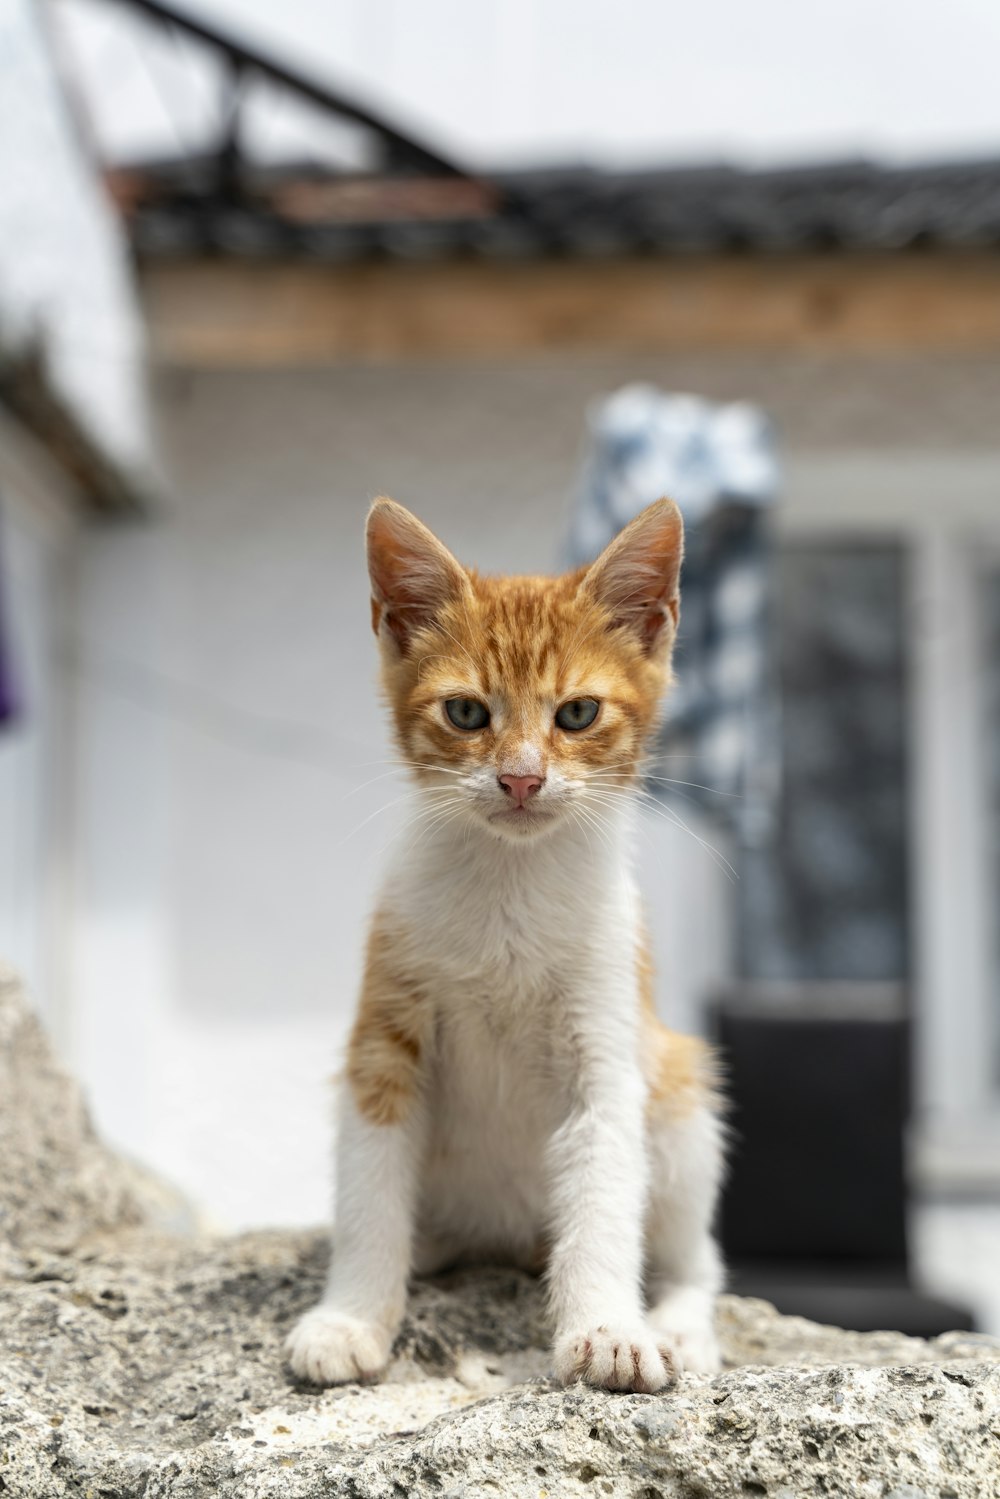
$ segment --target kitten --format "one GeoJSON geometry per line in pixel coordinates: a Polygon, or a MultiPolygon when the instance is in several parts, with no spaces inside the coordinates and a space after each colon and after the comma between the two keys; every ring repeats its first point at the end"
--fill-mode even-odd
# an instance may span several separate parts
{"type": "Polygon", "coordinates": [[[682,1367],[709,1372],[719,1366],[712,1311],[722,1272],[710,1228],[721,1170],[721,1126],[710,1055],[702,1043],[663,1029],[653,1011],[651,969],[629,853],[642,755],[670,674],[684,536],[679,510],[664,499],[634,519],[591,567],[557,578],[489,578],[467,569],[408,511],[384,497],[373,504],[367,530],[373,620],[396,741],[414,782],[417,818],[400,839],[374,915],[341,1102],[334,1253],[325,1296],[292,1330],[286,1349],[294,1373],[322,1385],[376,1376],[384,1368],[403,1314],[409,1276],[480,1258],[547,1268],[557,1377],[618,1390],[657,1391],[682,1367]]]}

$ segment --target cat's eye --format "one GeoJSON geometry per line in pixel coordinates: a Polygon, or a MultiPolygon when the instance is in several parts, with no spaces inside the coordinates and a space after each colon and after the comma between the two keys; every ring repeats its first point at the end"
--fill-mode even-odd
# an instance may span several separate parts
{"type": "Polygon", "coordinates": [[[596,719],[600,705],[598,700],[585,697],[567,701],[559,708],[555,716],[555,722],[563,730],[573,732],[588,728],[596,719]]]}
{"type": "Polygon", "coordinates": [[[490,713],[484,704],[473,698],[460,697],[446,700],[444,705],[447,716],[454,726],[466,732],[474,732],[487,726],[490,720],[490,713]]]}

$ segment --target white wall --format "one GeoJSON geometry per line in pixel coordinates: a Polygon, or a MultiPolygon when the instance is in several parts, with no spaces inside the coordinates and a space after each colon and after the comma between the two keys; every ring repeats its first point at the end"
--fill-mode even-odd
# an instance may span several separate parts
{"type": "Polygon", "coordinates": [[[143,471],[149,466],[151,449],[143,370],[143,338],[123,233],[57,83],[44,33],[42,7],[33,0],[5,0],[0,7],[0,339],[9,346],[36,335],[44,339],[55,383],[100,441],[123,462],[143,471]]]}
{"type": "Polygon", "coordinates": [[[19,717],[0,727],[0,954],[24,975],[58,1044],[64,1049],[69,1045],[68,989],[70,865],[70,796],[72,717],[72,674],[66,654],[66,639],[72,623],[76,522],[63,484],[44,458],[0,413],[0,614],[20,706],[19,717]]]}

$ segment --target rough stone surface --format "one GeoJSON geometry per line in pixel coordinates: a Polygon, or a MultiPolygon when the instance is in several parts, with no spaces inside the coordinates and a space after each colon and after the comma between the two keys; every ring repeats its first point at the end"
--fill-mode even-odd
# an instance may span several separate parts
{"type": "Polygon", "coordinates": [[[142,1213],[132,1171],[103,1147],[93,1132],[79,1087],[56,1065],[41,1027],[27,1005],[12,971],[0,965],[0,1243],[8,1253],[21,1242],[37,1249],[69,1250],[90,1234],[141,1222],[142,1213]]]}
{"type": "Polygon", "coordinates": [[[0,1268],[0,1491],[6,1499],[244,1496],[248,1499],[341,1495],[356,1499],[618,1496],[634,1499],[787,1499],[836,1494],[861,1499],[987,1499],[1000,1495],[1000,1342],[956,1334],[928,1343],[891,1334],[859,1335],[778,1316],[766,1303],[724,1297],[719,1312],[727,1370],[716,1378],[686,1377],[665,1395],[643,1396],[557,1388],[549,1377],[543,1297],[536,1280],[503,1268],[458,1272],[418,1286],[385,1383],[320,1391],[294,1383],[282,1365],[279,1346],[289,1325],[318,1293],[324,1267],[325,1239],[318,1233],[259,1233],[226,1240],[168,1235],[143,1220],[142,1194],[131,1191],[129,1172],[94,1141],[75,1090],[54,1066],[10,981],[0,985],[0,1145],[0,1222],[7,1244],[0,1268]]]}

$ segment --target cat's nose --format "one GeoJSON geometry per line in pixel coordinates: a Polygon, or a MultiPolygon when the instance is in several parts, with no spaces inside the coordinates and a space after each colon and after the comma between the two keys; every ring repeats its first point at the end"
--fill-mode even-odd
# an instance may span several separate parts
{"type": "Polygon", "coordinates": [[[526,805],[530,797],[536,794],[541,788],[543,784],[543,779],[537,776],[527,776],[499,775],[497,781],[505,793],[514,799],[516,806],[521,807],[526,805]]]}

